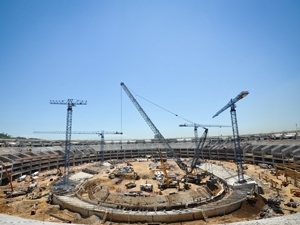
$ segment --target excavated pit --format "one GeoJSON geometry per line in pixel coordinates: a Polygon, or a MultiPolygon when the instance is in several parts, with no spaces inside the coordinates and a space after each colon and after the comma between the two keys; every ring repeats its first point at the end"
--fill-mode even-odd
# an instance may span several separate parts
{"type": "Polygon", "coordinates": [[[95,176],[76,186],[76,192],[68,196],[60,196],[58,191],[54,196],[54,202],[62,207],[79,213],[83,216],[97,215],[104,220],[109,217],[111,221],[120,222],[128,222],[128,217],[133,222],[162,222],[166,221],[171,222],[186,221],[198,219],[202,219],[206,220],[209,217],[228,214],[239,208],[246,195],[245,190],[232,192],[227,186],[226,182],[206,171],[200,170],[195,171],[197,174],[201,174],[200,182],[188,183],[184,184],[183,180],[195,181],[196,174],[186,177],[184,173],[173,160],[167,160],[166,164],[167,172],[172,188],[161,188],[160,183],[164,183],[165,179],[160,175],[165,173],[161,168],[160,163],[144,160],[133,160],[125,162],[117,162],[111,161],[107,166],[96,166],[87,168],[84,171],[95,176]],[[144,186],[151,187],[152,191],[145,191],[144,186]]]}

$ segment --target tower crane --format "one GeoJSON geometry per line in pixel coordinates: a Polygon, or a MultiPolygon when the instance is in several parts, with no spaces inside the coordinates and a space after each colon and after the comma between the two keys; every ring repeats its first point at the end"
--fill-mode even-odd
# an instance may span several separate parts
{"type": "Polygon", "coordinates": [[[228,108],[231,108],[230,112],[231,116],[232,127],[233,133],[233,138],[235,150],[235,161],[237,165],[238,178],[238,182],[243,184],[244,180],[243,167],[242,154],[241,150],[240,143],[238,128],[236,112],[235,105],[238,101],[246,97],[249,93],[248,91],[242,91],[241,93],[237,95],[234,99],[231,99],[227,105],[226,105],[213,116],[213,118],[217,116],[228,108]]]}
{"type": "MultiPolygon", "coordinates": [[[[103,131],[73,131],[72,134],[96,134],[101,137],[100,145],[101,163],[102,165],[104,161],[104,135],[107,134],[118,134],[122,135],[124,133],[120,132],[116,131],[117,132],[103,131]]],[[[40,133],[57,134],[65,134],[65,132],[63,131],[34,131],[34,133],[40,133]]]]}
{"type": "Polygon", "coordinates": [[[71,141],[72,121],[72,113],[73,109],[72,108],[77,105],[87,105],[87,101],[77,100],[71,99],[67,99],[69,100],[50,100],[50,104],[54,104],[67,105],[67,117],[66,130],[65,135],[66,133],[65,152],[64,172],[64,185],[68,186],[69,184],[69,174],[70,154],[71,141]]]}
{"type": "MultiPolygon", "coordinates": [[[[232,126],[224,125],[209,125],[193,123],[194,124],[188,124],[184,123],[186,124],[180,124],[179,127],[194,127],[195,143],[196,143],[195,150],[195,155],[193,158],[192,164],[191,165],[191,169],[189,173],[192,173],[198,163],[200,156],[200,152],[202,152],[203,147],[206,140],[208,131],[207,127],[230,127],[232,126]],[[198,127],[200,127],[204,129],[204,132],[202,136],[198,142],[198,127]]],[[[202,157],[203,159],[203,155],[202,153],[202,157]]]]}
{"type": "Polygon", "coordinates": [[[153,123],[140,105],[123,82],[120,83],[122,84],[120,84],[125,92],[128,96],[139,112],[149,126],[151,128],[155,135],[160,141],[167,150],[168,153],[172,156],[174,160],[181,169],[185,171],[186,175],[188,173],[188,169],[186,164],[177,156],[172,148],[160,132],[153,123]]]}

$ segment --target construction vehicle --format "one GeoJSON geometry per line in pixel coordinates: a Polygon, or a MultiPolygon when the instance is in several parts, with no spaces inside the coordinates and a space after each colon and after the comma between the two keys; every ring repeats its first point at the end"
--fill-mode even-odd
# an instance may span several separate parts
{"type": "Polygon", "coordinates": [[[20,176],[17,180],[17,182],[21,182],[21,181],[25,180],[26,176],[27,175],[24,175],[20,176]]]}
{"type": "Polygon", "coordinates": [[[57,171],[56,176],[62,176],[63,175],[60,168],[57,168],[57,171]]]}
{"type": "Polygon", "coordinates": [[[243,170],[247,170],[248,168],[248,166],[246,165],[244,165],[242,166],[243,170]]]}
{"type": "Polygon", "coordinates": [[[149,197],[150,196],[145,194],[141,191],[128,191],[130,192],[126,192],[125,191],[124,196],[130,196],[134,197],[139,196],[149,197]]]}
{"type": "Polygon", "coordinates": [[[5,165],[5,164],[0,165],[5,169],[8,181],[9,181],[11,189],[13,192],[13,188],[11,178],[11,173],[8,171],[6,166],[5,165]]]}
{"type": "Polygon", "coordinates": [[[287,187],[289,184],[287,181],[282,181],[282,186],[287,187]]]}
{"type": "Polygon", "coordinates": [[[134,174],[134,178],[135,180],[139,180],[140,178],[140,177],[135,171],[134,174]]]}
{"type": "Polygon", "coordinates": [[[254,203],[257,201],[257,185],[256,185],[254,186],[253,186],[250,192],[247,192],[246,200],[249,202],[254,203]]]}
{"type": "Polygon", "coordinates": [[[166,157],[171,156],[179,167],[180,168],[187,174],[188,174],[188,170],[187,166],[177,155],[173,149],[153,123],[140,105],[123,82],[120,83],[122,84],[120,84],[125,92],[137,109],[146,122],[152,130],[154,133],[156,138],[160,140],[160,141],[166,149],[167,151],[166,157]]]}
{"type": "Polygon", "coordinates": [[[111,173],[111,175],[110,173],[108,177],[111,179],[114,179],[116,177],[114,173],[111,173]]]}
{"type": "Polygon", "coordinates": [[[204,175],[202,174],[197,174],[195,175],[189,175],[185,176],[186,178],[186,182],[190,183],[199,184],[200,184],[202,179],[204,175]]]}
{"type": "Polygon", "coordinates": [[[128,182],[130,183],[126,183],[125,185],[127,189],[130,189],[136,187],[136,186],[135,182],[128,182]]]}
{"type": "Polygon", "coordinates": [[[6,166],[4,165],[6,164],[2,164],[2,167],[5,169],[8,181],[9,181],[11,190],[10,192],[8,191],[5,192],[6,196],[6,198],[11,197],[15,197],[20,195],[24,195],[27,193],[24,191],[14,191],[14,189],[12,183],[11,176],[11,172],[8,171],[6,166]]]}
{"type": "Polygon", "coordinates": [[[294,190],[293,193],[294,196],[299,197],[300,197],[300,190],[298,189],[299,190],[294,190]]]}
{"type": "Polygon", "coordinates": [[[194,173],[193,172],[193,171],[199,163],[200,156],[200,152],[202,152],[203,147],[207,137],[208,131],[208,129],[207,128],[203,128],[204,130],[202,137],[201,137],[198,142],[197,138],[198,140],[197,130],[197,126],[195,125],[194,124],[195,128],[194,127],[195,135],[195,140],[197,144],[196,148],[195,149],[195,154],[192,161],[190,168],[190,169],[186,175],[194,173]]]}
{"type": "MultiPolygon", "coordinates": [[[[207,137],[208,131],[207,127],[230,127],[232,126],[222,125],[208,125],[194,123],[192,124],[180,124],[179,127],[194,127],[194,133],[195,139],[194,139],[196,144],[195,149],[195,154],[192,161],[190,168],[189,174],[192,174],[193,172],[193,171],[199,163],[200,153],[201,151],[203,154],[202,150],[207,137]],[[202,127],[205,130],[202,136],[198,142],[198,127],[202,127]]],[[[202,153],[202,157],[203,159],[203,155],[202,153]]]]}
{"type": "Polygon", "coordinates": [[[158,147],[158,152],[160,157],[160,161],[162,169],[163,169],[164,177],[163,181],[158,184],[158,188],[162,190],[169,188],[177,188],[177,182],[171,181],[169,177],[166,169],[165,164],[163,160],[161,151],[160,151],[158,147]]]}
{"type": "Polygon", "coordinates": [[[145,183],[147,184],[142,184],[140,185],[140,189],[141,191],[152,192],[153,190],[153,185],[151,184],[149,184],[145,183]]]}
{"type": "Polygon", "coordinates": [[[278,182],[272,179],[270,179],[272,189],[273,188],[277,188],[278,182]]]}
{"type": "Polygon", "coordinates": [[[296,202],[292,201],[288,202],[283,205],[290,207],[295,208],[297,208],[297,206],[298,206],[296,202]]]}
{"type": "Polygon", "coordinates": [[[276,173],[279,174],[283,174],[285,178],[285,181],[288,183],[292,183],[290,182],[289,182],[288,177],[292,178],[294,186],[298,187],[300,182],[300,172],[298,171],[300,166],[298,164],[292,163],[294,164],[289,163],[287,164],[275,164],[276,173]]]}

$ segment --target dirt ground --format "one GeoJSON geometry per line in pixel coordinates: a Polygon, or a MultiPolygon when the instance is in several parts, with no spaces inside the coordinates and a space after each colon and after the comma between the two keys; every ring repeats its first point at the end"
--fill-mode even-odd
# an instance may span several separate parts
{"type": "MultiPolygon", "coordinates": [[[[10,185],[0,186],[0,213],[26,218],[43,221],[56,222],[65,222],[72,221],[72,223],[91,224],[100,224],[100,220],[96,217],[82,218],[78,213],[74,213],[67,210],[60,210],[58,206],[47,204],[47,193],[49,192],[50,188],[58,177],[55,175],[57,171],[55,170],[49,171],[41,172],[36,180],[38,183],[37,188],[33,190],[34,195],[24,195],[8,199],[4,199],[3,190],[10,190],[10,185]],[[42,197],[34,199],[36,195],[41,195],[42,197]]],[[[297,202],[300,202],[300,198],[295,197],[289,190],[297,188],[292,184],[290,184],[286,187],[281,187],[281,182],[286,179],[282,175],[277,178],[270,173],[270,169],[262,169],[255,165],[247,164],[248,169],[243,172],[251,177],[258,180],[260,177],[266,185],[264,190],[265,194],[257,197],[257,200],[255,204],[251,204],[245,200],[240,209],[231,214],[219,217],[209,218],[207,222],[203,220],[178,223],[169,223],[175,225],[180,224],[185,225],[208,224],[221,224],[249,220],[253,220],[258,218],[263,208],[266,204],[266,200],[270,196],[280,195],[282,199],[281,209],[284,214],[289,214],[297,212],[300,212],[300,206],[293,208],[285,206],[284,203],[288,202],[292,199],[297,202]],[[280,189],[276,190],[275,186],[280,189]],[[273,185],[269,183],[273,181],[273,185]]],[[[151,179],[153,174],[149,172],[149,168],[142,163],[134,162],[134,167],[141,177],[142,178],[140,182],[155,182],[151,179]]],[[[21,182],[13,181],[13,186],[15,190],[20,190],[25,189],[31,183],[29,179],[21,182]]],[[[234,163],[230,162],[211,161],[211,163],[222,164],[227,168],[236,171],[236,166],[234,163]]],[[[95,166],[98,163],[91,163],[71,168],[71,170],[80,171],[84,168],[95,166]]],[[[107,170],[112,171],[114,170],[107,167],[101,175],[96,176],[107,179],[108,174],[104,172],[107,170]]],[[[112,181],[108,179],[110,189],[116,189],[112,181]]],[[[117,224],[107,221],[103,224],[117,224]]],[[[126,190],[123,183],[122,188],[125,193],[126,190]]],[[[126,223],[120,223],[117,225],[128,224],[126,223]]],[[[157,186],[153,183],[155,188],[157,186]]]]}

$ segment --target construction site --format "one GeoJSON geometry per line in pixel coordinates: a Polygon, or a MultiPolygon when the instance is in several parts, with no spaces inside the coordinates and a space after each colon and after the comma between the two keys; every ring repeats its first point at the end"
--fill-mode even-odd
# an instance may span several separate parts
{"type": "MultiPolygon", "coordinates": [[[[64,190],[59,184],[63,182],[64,146],[30,147],[12,147],[1,147],[1,188],[2,192],[1,213],[30,219],[55,222],[69,222],[82,224],[131,223],[174,223],[183,222],[187,224],[224,223],[269,218],[293,214],[299,212],[300,194],[298,164],[291,158],[285,156],[280,164],[275,162],[276,158],[271,158],[272,162],[264,163],[256,159],[254,154],[251,160],[244,164],[244,175],[245,183],[239,184],[234,157],[228,154],[227,160],[204,158],[191,174],[186,175],[173,159],[164,158],[160,152],[161,144],[155,142],[144,144],[145,148],[132,141],[123,145],[123,150],[130,154],[114,150],[122,144],[104,143],[104,162],[100,161],[99,152],[100,146],[84,143],[72,146],[69,183],[73,190],[64,190]]],[[[285,149],[294,149],[295,153],[300,149],[300,142],[296,140],[269,140],[248,142],[252,149],[269,147],[286,146],[285,149]]],[[[192,148],[193,142],[179,142],[171,144],[182,147],[178,151],[192,155],[192,148]]],[[[184,157],[183,162],[190,166],[193,161],[193,157],[184,157]]],[[[209,144],[213,140],[207,139],[203,150],[212,151],[209,144]]],[[[224,145],[220,143],[215,145],[215,151],[220,152],[224,145]]],[[[233,147],[228,141],[226,151],[233,151],[233,147]]],[[[263,155],[263,160],[270,159],[267,155],[263,155]]],[[[244,150],[244,154],[249,151],[249,147],[244,150]]],[[[40,142],[40,144],[49,144],[49,142],[40,142]]]]}
{"type": "Polygon", "coordinates": [[[72,106],[86,104],[81,101],[51,101],[52,104],[63,104],[68,106],[67,119],[66,140],[49,141],[45,140],[1,140],[0,154],[1,214],[1,224],[17,221],[24,221],[30,224],[57,224],[62,223],[85,224],[182,224],[190,225],[201,224],[226,224],[230,223],[245,224],[277,224],[283,220],[295,225],[300,217],[300,148],[299,135],[297,131],[281,134],[276,133],[268,134],[238,135],[235,103],[245,97],[249,92],[242,92],[218,112],[215,116],[230,108],[232,123],[233,136],[223,137],[208,137],[208,128],[215,125],[185,124],[179,126],[194,127],[195,138],[180,138],[165,139],[124,84],[120,83],[124,90],[154,133],[155,139],[140,140],[104,141],[104,133],[122,134],[122,132],[90,132],[101,135],[101,141],[71,141],[72,106]],[[205,129],[202,136],[198,138],[197,127],[205,129]]]}

